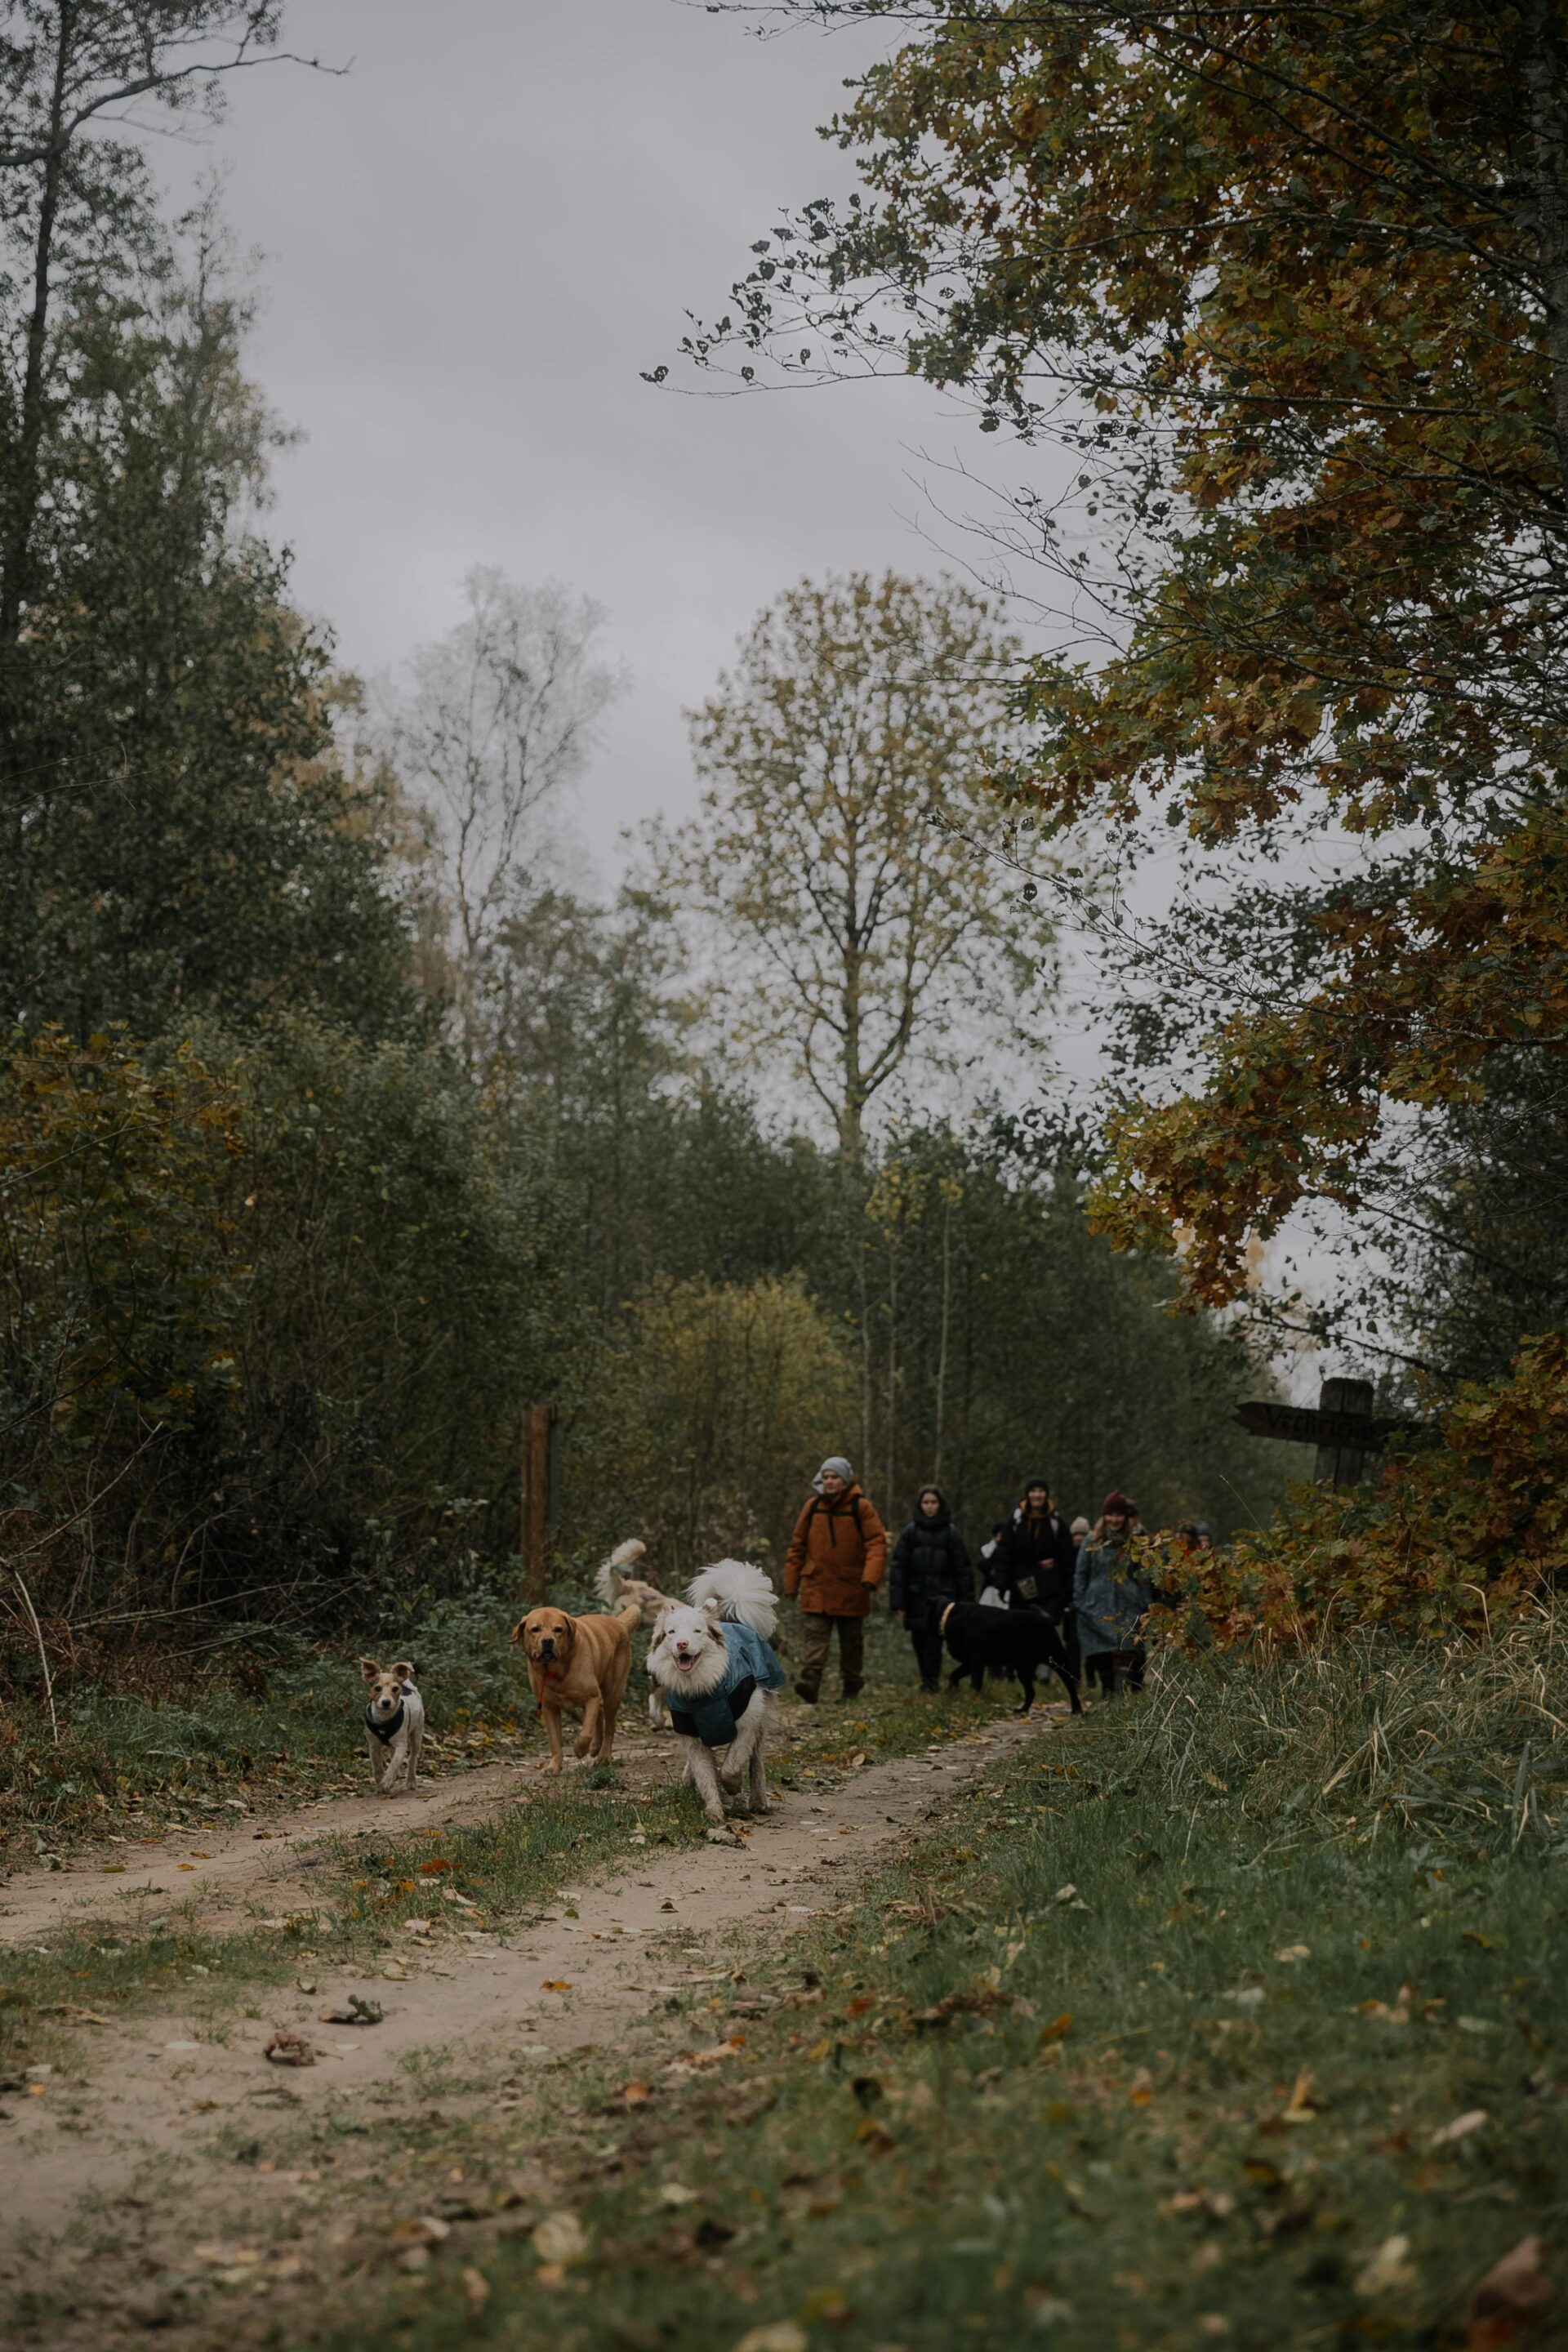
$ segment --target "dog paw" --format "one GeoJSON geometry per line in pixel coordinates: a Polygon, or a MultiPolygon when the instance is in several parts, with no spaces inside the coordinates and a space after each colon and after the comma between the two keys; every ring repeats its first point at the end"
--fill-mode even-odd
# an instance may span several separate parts
{"type": "Polygon", "coordinates": [[[710,1826],[706,1832],[707,1842],[726,1845],[735,1845],[742,1843],[736,1833],[727,1825],[710,1826]]]}

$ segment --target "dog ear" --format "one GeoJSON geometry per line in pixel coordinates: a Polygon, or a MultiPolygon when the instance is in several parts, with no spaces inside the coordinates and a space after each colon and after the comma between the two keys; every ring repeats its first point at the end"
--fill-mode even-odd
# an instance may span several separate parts
{"type": "Polygon", "coordinates": [[[721,1604],[716,1597],[710,1595],[703,1600],[701,1606],[703,1612],[716,1621],[721,1619],[721,1604]]]}
{"type": "Polygon", "coordinates": [[[380,1678],[381,1669],[375,1661],[362,1655],[358,1662],[363,1676],[366,1683],[374,1683],[380,1678]]]}
{"type": "Polygon", "coordinates": [[[523,1642],[527,1621],[526,1617],[516,1622],[512,1630],[510,1640],[512,1644],[518,1644],[523,1642]]]}
{"type": "Polygon", "coordinates": [[[414,1678],[414,1668],[411,1662],[400,1659],[388,1669],[391,1675],[399,1682],[411,1682],[414,1678]]]}

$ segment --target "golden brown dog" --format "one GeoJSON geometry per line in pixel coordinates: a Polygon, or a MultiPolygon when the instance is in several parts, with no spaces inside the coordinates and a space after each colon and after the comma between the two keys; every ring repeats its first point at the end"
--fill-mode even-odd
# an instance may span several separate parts
{"type": "Polygon", "coordinates": [[[563,1768],[562,1709],[581,1710],[584,1725],[574,1744],[576,1757],[607,1762],[611,1759],[616,1723],[631,1664],[630,1634],[640,1622],[641,1610],[637,1600],[628,1600],[615,1614],[573,1617],[549,1605],[534,1609],[514,1628],[512,1640],[524,1647],[531,1684],[542,1714],[551,1752],[540,1768],[559,1775],[563,1768]]]}

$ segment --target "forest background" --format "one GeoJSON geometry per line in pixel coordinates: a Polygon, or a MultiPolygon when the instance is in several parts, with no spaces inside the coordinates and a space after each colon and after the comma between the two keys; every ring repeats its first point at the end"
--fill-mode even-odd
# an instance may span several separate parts
{"type": "Polygon", "coordinates": [[[614,904],[567,887],[550,828],[620,683],[589,599],[476,569],[459,625],[374,691],[336,667],[329,637],[290,604],[288,556],[266,536],[268,467],[281,433],[245,366],[248,311],[214,202],[170,218],[124,108],[216,115],[226,78],[277,43],[280,11],[205,0],[177,8],[14,9],[4,47],[4,436],[0,457],[0,979],[9,1034],[0,1087],[0,1485],[10,1688],[91,1678],[132,1646],[177,1663],[260,1660],[310,1629],[374,1628],[516,1579],[521,1410],[548,1401],[560,1414],[558,1559],[568,1578],[631,1530],[671,1576],[728,1550],[774,1559],[819,1456],[845,1449],[895,1524],[921,1478],[941,1476],[975,1541],[1039,1469],[1075,1511],[1120,1481],[1156,1523],[1205,1513],[1222,1528],[1265,1515],[1283,1465],[1228,1422],[1259,1369],[1234,1318],[1170,1313],[1176,1278],[1160,1252],[1117,1253],[1085,1223],[1093,1124],[988,1081],[1049,1039],[1055,943],[1034,887],[1000,857],[990,772],[1016,742],[1020,646],[990,601],[950,580],[846,577],[789,590],[749,630],[691,733],[708,798],[695,825],[647,829],[614,904]]]}
{"type": "Polygon", "coordinates": [[[703,807],[685,827],[646,826],[613,904],[574,887],[550,828],[621,685],[589,599],[476,568],[460,623],[377,687],[343,674],[265,530],[268,462],[282,436],[244,362],[249,313],[213,201],[170,217],[123,112],[216,116],[228,76],[277,51],[280,9],[196,0],[173,8],[24,6],[7,17],[0,591],[0,962],[5,1000],[3,1433],[11,1677],[87,1673],[129,1638],[172,1656],[260,1651],[305,1627],[390,1622],[512,1575],[522,1407],[560,1413],[559,1557],[569,1574],[634,1527],[672,1574],[721,1549],[774,1558],[816,1458],[846,1449],[895,1524],[921,1478],[940,1476],[975,1538],[1037,1469],[1074,1511],[1120,1482],[1154,1526],[1205,1515],[1298,1614],[1368,1559],[1372,1614],[1416,1558],[1434,1591],[1552,1566],[1563,1538],[1549,1458],[1563,1418],[1557,852],[1563,290],[1553,222],[1568,179],[1561,26],[1523,11],[1453,36],[1390,4],[1339,32],[1266,8],[1223,57],[1115,8],[782,7],[816,21],[886,18],[901,37],[835,127],[867,194],[787,218],[683,362],[737,374],[910,371],[974,400],[982,430],[1067,442],[1082,467],[1065,506],[1018,501],[1007,532],[1103,629],[1094,659],[1026,647],[995,599],[951,579],[845,574],[782,590],[689,723],[703,807]],[[1289,1463],[1229,1423],[1280,1335],[1338,1339],[1381,1370],[1386,1403],[1448,1439],[1382,1497],[1263,1528],[1289,1463]],[[1110,1085],[1088,1106],[1060,1097],[1047,1058],[1065,925],[1094,940],[1114,979],[1110,1085]],[[1327,1306],[1269,1293],[1261,1253],[1288,1215],[1330,1208],[1350,1278],[1327,1306]],[[1129,922],[1122,880],[1173,825],[1190,877],[1164,925],[1129,922]],[[1378,121],[1378,171],[1337,143],[1349,117],[1378,121]],[[1396,299],[1367,256],[1393,244],[1410,262],[1396,299]]]}

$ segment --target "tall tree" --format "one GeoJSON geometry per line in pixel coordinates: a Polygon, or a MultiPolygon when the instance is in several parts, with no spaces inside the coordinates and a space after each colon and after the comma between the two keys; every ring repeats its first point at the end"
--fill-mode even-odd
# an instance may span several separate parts
{"type": "Polygon", "coordinates": [[[1195,1291],[1226,1298],[1246,1282],[1250,1244],[1310,1195],[1352,1203],[1388,1105],[1464,1099],[1497,1057],[1560,1058],[1568,1041],[1568,943],[1563,929],[1568,601],[1568,16],[1560,0],[1373,0],[1346,10],[1275,1],[1221,11],[1109,5],[1109,0],[801,0],[800,17],[885,19],[911,36],[862,79],[833,134],[858,155],[867,194],[844,209],[815,204],[767,244],[728,319],[690,346],[704,363],[903,366],[973,395],[984,426],[1066,438],[1106,564],[1037,505],[1023,513],[1037,550],[1103,614],[1102,658],[1037,664],[1030,697],[1038,736],[1013,786],[1052,823],[1163,816],[1205,848],[1293,833],[1338,845],[1339,877],[1276,902],[1286,954],[1261,982],[1235,961],[1190,959],[1188,1039],[1207,1064],[1192,1093],[1129,1108],[1101,1206],[1122,1239],[1165,1245],[1182,1229],[1195,1291]]]}
{"type": "MultiPolygon", "coordinates": [[[[1014,748],[1006,712],[1022,653],[984,599],[958,585],[858,574],[789,591],[758,619],[731,674],[692,721],[699,772],[710,782],[700,819],[658,845],[661,881],[672,900],[694,908],[718,943],[711,968],[734,1034],[753,1050],[782,1050],[832,1119],[836,1142],[851,1160],[860,1152],[868,1112],[913,1060],[963,1053],[996,1026],[996,1007],[1028,985],[1035,964],[1017,944],[1018,910],[1008,910],[977,835],[996,830],[985,782],[1014,748]]],[[[1042,925],[1035,924],[1037,954],[1049,945],[1042,925]]]]}
{"type": "Polygon", "coordinates": [[[288,605],[287,565],[255,530],[275,431],[242,368],[247,306],[234,295],[210,205],[173,230],[163,220],[138,134],[151,121],[215,117],[231,74],[279,58],[278,5],[242,0],[16,0],[0,15],[0,1007],[5,1024],[61,1021],[82,1035],[115,1019],[149,1033],[209,1008],[243,1020],[286,1003],[309,1003],[364,1025],[398,1020],[405,1006],[401,925],[384,884],[374,796],[346,782],[332,751],[331,646],[288,605]]]}
{"type": "Polygon", "coordinates": [[[217,116],[225,78],[258,63],[277,61],[281,0],[8,0],[0,26],[0,226],[8,310],[3,394],[8,460],[0,508],[0,664],[17,641],[37,581],[37,535],[47,487],[48,434],[70,399],[70,363],[55,335],[58,313],[79,300],[85,278],[100,292],[107,278],[123,287],[160,249],[155,206],[140,147],[122,134],[132,104],[169,117],[217,116]]]}
{"type": "Polygon", "coordinates": [[[69,354],[70,402],[51,425],[44,510],[24,633],[10,651],[8,762],[0,772],[0,1003],[9,1022],[61,1021],[81,1035],[117,1019],[149,1034],[209,1008],[245,1021],[287,1003],[310,1003],[363,1027],[396,1024],[405,1009],[404,931],[384,882],[375,790],[346,780],[333,748],[331,646],[289,606],[286,565],[247,525],[264,485],[272,428],[240,365],[246,308],[226,294],[200,248],[185,278],[173,268],[137,300],[86,291],[58,334],[69,354]]]}
{"type": "Polygon", "coordinates": [[[600,606],[552,582],[533,589],[508,581],[498,569],[476,566],[465,580],[468,614],[451,632],[411,656],[405,680],[386,698],[385,750],[405,789],[427,812],[449,931],[450,971],[462,1048],[470,1069],[479,1069],[507,1015],[503,997],[511,967],[503,937],[540,880],[541,822],[550,805],[582,768],[602,714],[622,687],[621,673],[594,655],[605,617],[600,606]]]}

